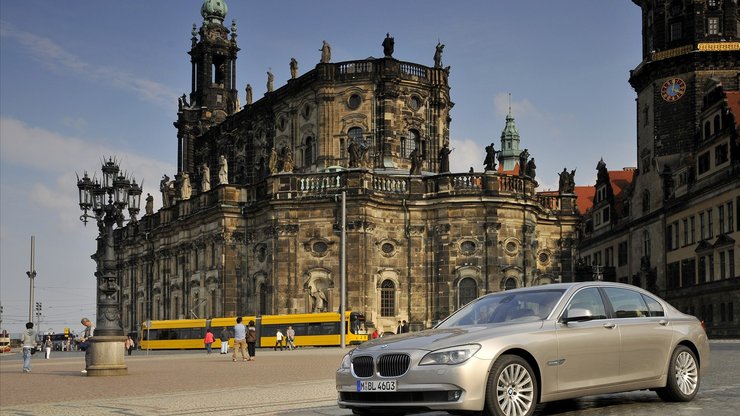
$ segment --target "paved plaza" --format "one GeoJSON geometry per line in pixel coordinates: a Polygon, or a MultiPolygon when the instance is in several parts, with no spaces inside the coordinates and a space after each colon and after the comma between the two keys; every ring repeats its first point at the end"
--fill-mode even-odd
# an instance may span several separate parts
{"type": "MultiPolygon", "coordinates": [[[[258,350],[256,362],[232,362],[231,356],[198,352],[138,352],[126,359],[129,375],[116,377],[84,377],[79,372],[84,366],[83,352],[53,352],[51,360],[43,360],[43,354],[34,354],[31,374],[22,374],[20,353],[0,355],[0,415],[197,415],[211,413],[221,415],[268,415],[345,416],[352,412],[337,407],[333,373],[345,351],[338,348],[313,348],[288,351],[258,350]]],[[[536,415],[667,415],[678,416],[701,415],[735,415],[740,405],[740,341],[712,343],[713,367],[704,379],[698,397],[690,403],[662,403],[653,392],[635,392],[591,397],[539,406],[536,415]]],[[[424,415],[442,415],[447,413],[435,412],[424,415]]]]}

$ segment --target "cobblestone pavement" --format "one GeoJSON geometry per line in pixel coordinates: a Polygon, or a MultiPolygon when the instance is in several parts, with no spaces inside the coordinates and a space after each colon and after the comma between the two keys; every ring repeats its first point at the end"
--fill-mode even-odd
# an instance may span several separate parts
{"type": "MultiPolygon", "coordinates": [[[[215,353],[209,356],[198,352],[138,353],[126,359],[129,375],[117,377],[84,377],[79,374],[84,362],[82,353],[53,353],[51,360],[43,360],[40,355],[34,355],[31,374],[22,374],[19,354],[0,354],[0,415],[191,415],[207,413],[236,415],[346,416],[352,412],[337,407],[333,375],[344,351],[337,348],[324,348],[282,352],[258,351],[255,362],[232,362],[231,357],[215,353]]],[[[735,415],[740,407],[740,341],[727,342],[712,342],[712,367],[703,380],[699,395],[691,403],[663,403],[653,392],[635,392],[598,396],[541,405],[537,409],[536,415],[624,415],[647,416],[661,415],[682,416],[735,415]]],[[[427,412],[426,416],[447,415],[443,412],[427,412]]]]}

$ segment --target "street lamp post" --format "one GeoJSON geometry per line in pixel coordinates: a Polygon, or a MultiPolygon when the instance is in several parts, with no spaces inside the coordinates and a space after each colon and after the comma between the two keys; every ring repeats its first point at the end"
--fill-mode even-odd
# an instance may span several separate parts
{"type": "Polygon", "coordinates": [[[83,213],[80,219],[86,226],[88,219],[94,219],[98,225],[97,250],[94,256],[97,263],[97,269],[95,275],[97,279],[96,308],[96,327],[86,353],[87,376],[127,375],[127,367],[124,361],[124,342],[126,338],[121,323],[119,278],[116,273],[116,264],[113,230],[115,224],[120,228],[126,220],[124,210],[128,207],[129,221],[135,222],[139,209],[142,190],[136,183],[135,179],[131,181],[122,174],[116,162],[110,159],[102,165],[102,182],[92,181],[86,172],[81,180],[78,176],[79,204],[83,213]],[[89,215],[87,211],[92,211],[93,215],[89,215]]]}

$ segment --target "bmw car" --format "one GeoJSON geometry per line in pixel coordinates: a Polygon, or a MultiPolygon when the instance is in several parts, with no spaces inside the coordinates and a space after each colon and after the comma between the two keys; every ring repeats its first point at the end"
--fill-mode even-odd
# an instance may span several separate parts
{"type": "Polygon", "coordinates": [[[365,343],[345,355],[335,375],[339,406],[361,415],[443,410],[456,414],[481,411],[488,415],[526,416],[532,414],[539,403],[591,395],[649,389],[666,401],[691,401],[697,393],[702,375],[709,367],[709,343],[701,322],[694,317],[682,313],[650,292],[625,284],[602,282],[583,282],[529,287],[485,295],[469,303],[429,330],[376,339],[365,343]]]}

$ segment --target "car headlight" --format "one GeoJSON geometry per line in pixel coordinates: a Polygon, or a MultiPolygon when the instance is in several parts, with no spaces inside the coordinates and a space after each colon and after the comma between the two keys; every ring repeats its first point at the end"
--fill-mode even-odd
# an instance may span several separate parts
{"type": "Polygon", "coordinates": [[[431,352],[425,355],[420,362],[419,365],[456,365],[464,362],[474,355],[480,348],[480,345],[476,344],[467,345],[452,347],[431,352]]]}
{"type": "Polygon", "coordinates": [[[349,369],[351,366],[351,359],[353,351],[351,351],[344,355],[340,367],[342,369],[349,369]]]}

